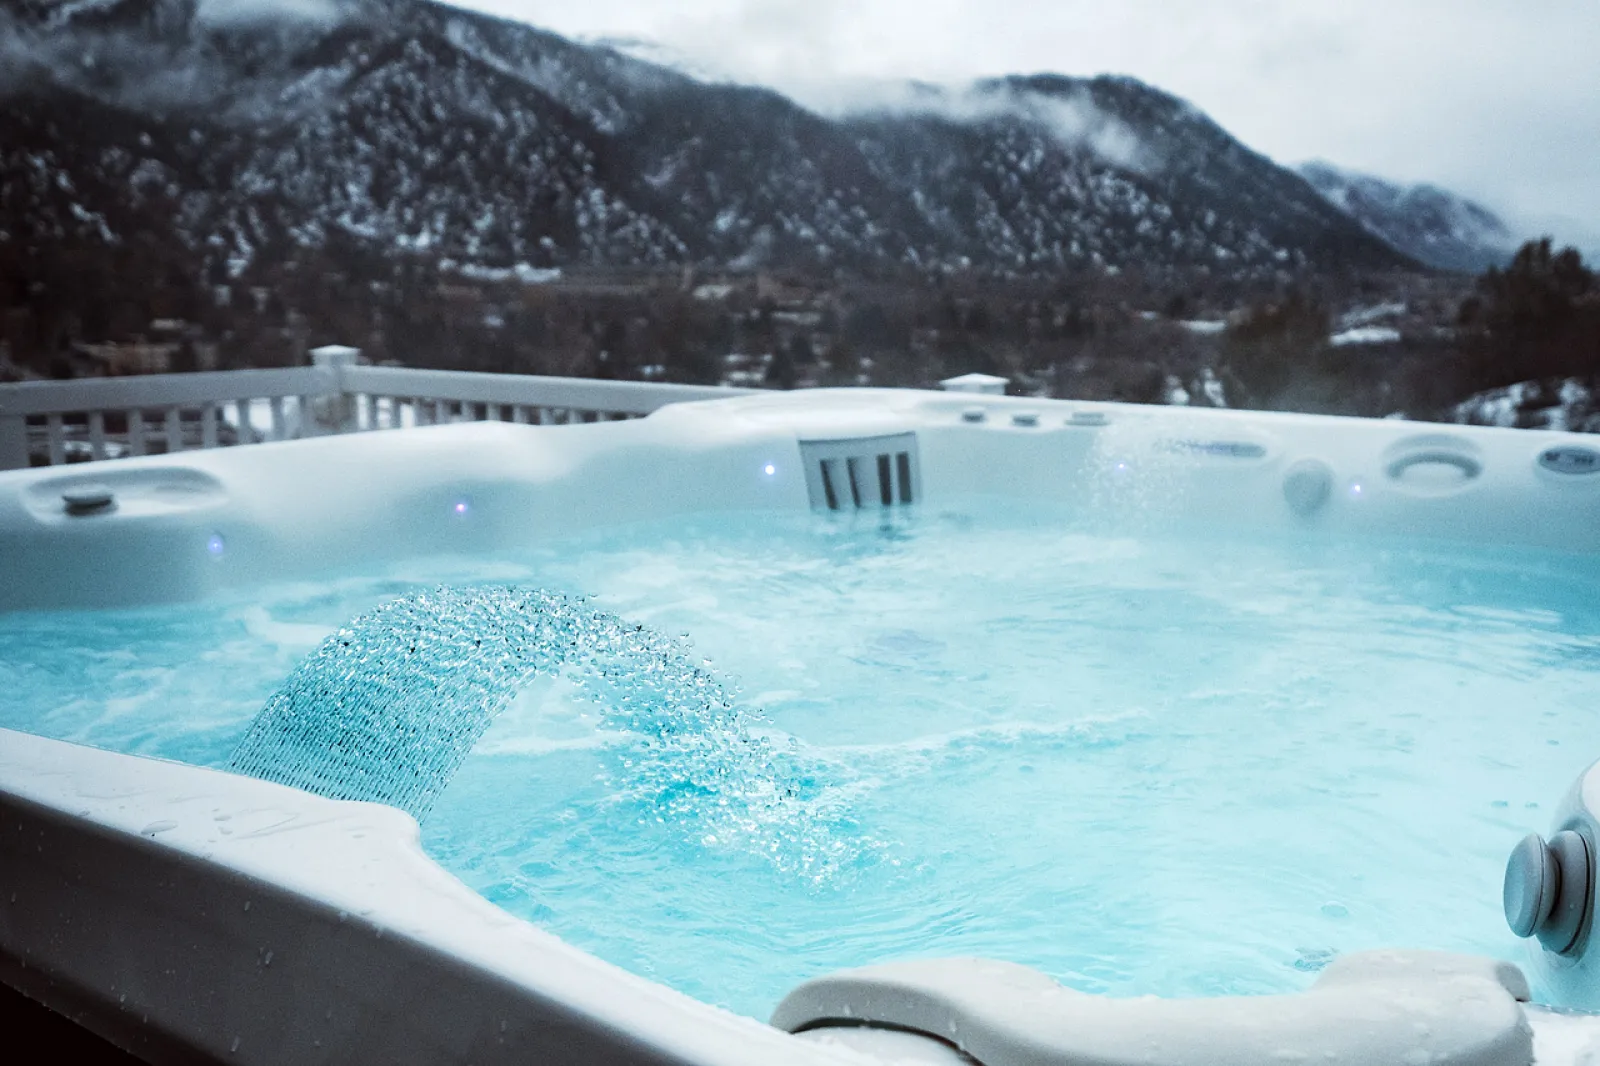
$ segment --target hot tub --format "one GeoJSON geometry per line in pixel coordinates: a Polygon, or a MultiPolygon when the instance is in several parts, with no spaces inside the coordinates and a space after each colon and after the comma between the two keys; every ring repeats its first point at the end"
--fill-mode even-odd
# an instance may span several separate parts
{"type": "Polygon", "coordinates": [[[1528,953],[1497,920],[1500,858],[1532,827],[1595,836],[1581,786],[1549,823],[1543,809],[1583,767],[1591,583],[1600,583],[1600,449],[1578,436],[1312,417],[865,390],[821,391],[672,406],[638,422],[542,427],[470,423],[0,475],[0,600],[13,696],[0,746],[5,864],[0,870],[0,978],[154,1059],[192,1053],[230,1060],[823,1061],[845,1044],[1005,1061],[1269,1061],[1279,1051],[1488,1063],[1526,1061],[1531,1017],[1549,1062],[1582,1049],[1586,1023],[1527,1007],[1520,977],[1489,957],[1526,963],[1538,998],[1562,1007],[1594,1007],[1585,900],[1573,942],[1528,953]],[[382,804],[343,801],[218,769],[276,683],[349,616],[418,589],[555,584],[624,619],[691,636],[769,717],[701,723],[716,743],[649,749],[650,765],[548,688],[511,706],[422,823],[382,804]],[[956,954],[1029,964],[1063,982],[1001,964],[914,960],[956,954]],[[582,797],[599,759],[620,789],[582,797]],[[1351,1018],[1369,1020],[1376,1044],[1350,1046],[1351,1018]],[[1546,702],[1515,721],[1496,712],[1525,697],[1546,702]],[[170,630],[185,634],[156,661],[139,658],[170,630]],[[669,757],[700,759],[680,790],[669,757]],[[1456,955],[1370,954],[1404,946],[1456,955]]]}

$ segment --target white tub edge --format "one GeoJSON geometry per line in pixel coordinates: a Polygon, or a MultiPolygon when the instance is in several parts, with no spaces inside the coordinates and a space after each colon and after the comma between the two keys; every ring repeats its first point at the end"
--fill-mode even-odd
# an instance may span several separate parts
{"type": "Polygon", "coordinates": [[[840,1062],[853,1058],[705,1004],[600,961],[488,903],[422,853],[416,821],[390,807],[336,801],[236,775],[0,731],[0,977],[116,1042],[162,1061],[202,1059],[235,1062],[435,1062],[444,1051],[461,1061],[646,1061],[715,1064],[840,1062]]]}

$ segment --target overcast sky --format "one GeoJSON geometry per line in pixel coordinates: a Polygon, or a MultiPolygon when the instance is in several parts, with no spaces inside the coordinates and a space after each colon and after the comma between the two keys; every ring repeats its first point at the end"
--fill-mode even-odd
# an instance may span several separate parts
{"type": "Polygon", "coordinates": [[[825,110],[869,82],[913,78],[947,84],[1004,73],[1126,73],[1189,99],[1253,148],[1287,164],[1314,158],[1404,181],[1430,181],[1481,199],[1521,227],[1558,228],[1558,234],[1600,248],[1600,0],[1108,0],[543,0],[454,0],[580,38],[628,37],[654,41],[697,73],[768,85],[825,110]]]}

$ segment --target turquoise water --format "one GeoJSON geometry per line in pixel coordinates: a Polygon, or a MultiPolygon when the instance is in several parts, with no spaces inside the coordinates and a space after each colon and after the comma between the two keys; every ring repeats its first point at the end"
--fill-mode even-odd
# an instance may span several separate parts
{"type": "MultiPolygon", "coordinates": [[[[1521,833],[1546,829],[1551,805],[1600,750],[1600,566],[1568,557],[1407,544],[1131,539],[1072,528],[1048,510],[985,504],[902,515],[890,526],[801,515],[728,516],[643,525],[529,549],[513,559],[437,561],[174,609],[0,616],[0,724],[112,749],[222,766],[265,701],[338,625],[389,600],[447,583],[551,588],[690,643],[740,710],[738,722],[707,723],[760,741],[783,788],[753,824],[740,794],[690,788],[663,802],[673,752],[559,675],[525,688],[476,745],[423,824],[426,850],[484,896],[602,957],[702,998],[761,1018],[796,981],[839,967],[920,955],[985,955],[1033,965],[1086,992],[1175,995],[1275,992],[1305,987],[1334,954],[1373,946],[1414,946],[1516,956],[1498,909],[1503,859],[1521,833]]],[[[727,745],[709,744],[684,759],[700,775],[727,745]]]]}

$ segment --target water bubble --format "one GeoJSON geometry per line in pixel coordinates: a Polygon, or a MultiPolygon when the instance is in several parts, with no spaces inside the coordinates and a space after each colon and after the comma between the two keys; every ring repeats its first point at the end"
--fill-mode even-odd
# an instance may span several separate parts
{"type": "Polygon", "coordinates": [[[1326,968],[1337,956],[1338,952],[1332,949],[1322,948],[1299,948],[1293,964],[1293,968],[1302,972],[1313,973],[1319,972],[1326,968]]]}

